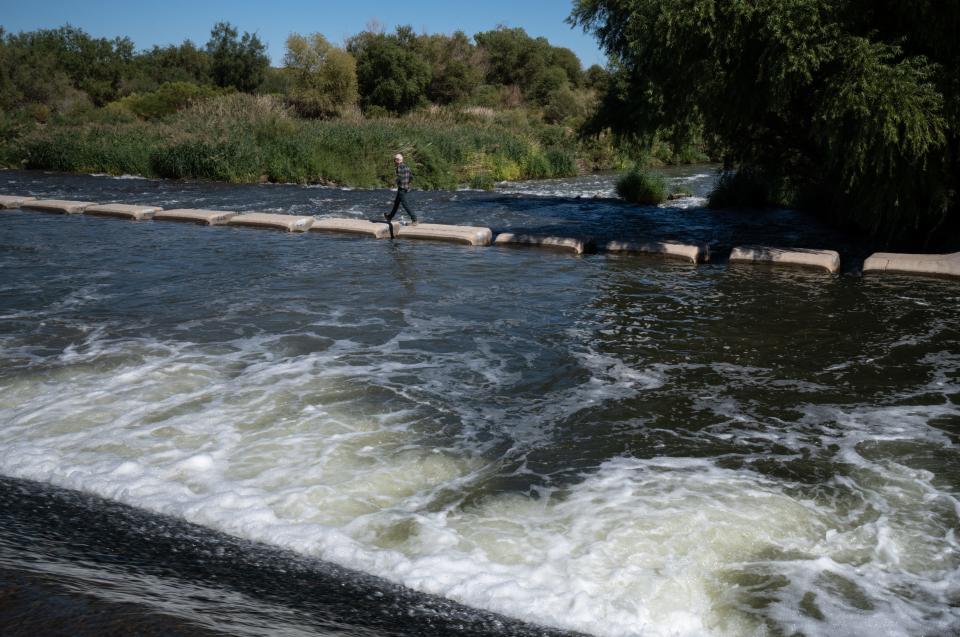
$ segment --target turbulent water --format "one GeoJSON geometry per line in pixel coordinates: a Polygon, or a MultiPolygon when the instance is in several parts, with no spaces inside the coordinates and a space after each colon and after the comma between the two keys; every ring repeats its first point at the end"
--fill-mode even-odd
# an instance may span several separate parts
{"type": "MultiPolygon", "coordinates": [[[[104,627],[133,626],[143,634],[544,635],[568,631],[608,637],[678,635],[955,635],[960,633],[960,283],[946,279],[859,275],[856,262],[865,250],[792,211],[714,212],[701,207],[714,175],[704,168],[670,174],[698,196],[675,205],[644,209],[610,200],[611,176],[506,185],[494,192],[412,193],[424,220],[621,239],[674,239],[710,243],[716,259],[701,267],[655,259],[457,245],[0,211],[0,475],[0,624],[9,634],[71,624],[70,634],[102,634],[104,627]],[[727,266],[723,256],[734,244],[758,243],[842,249],[844,274],[727,266]]],[[[87,200],[373,218],[389,204],[390,192],[271,185],[238,186],[2,171],[0,192],[87,200]]]]}

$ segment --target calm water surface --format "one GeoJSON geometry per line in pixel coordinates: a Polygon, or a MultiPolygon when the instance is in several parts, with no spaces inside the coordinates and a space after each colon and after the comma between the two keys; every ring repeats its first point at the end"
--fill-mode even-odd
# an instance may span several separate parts
{"type": "MultiPolygon", "coordinates": [[[[656,209],[611,200],[611,176],[506,185],[494,192],[413,193],[420,215],[429,221],[621,239],[671,239],[711,243],[716,259],[702,266],[637,257],[573,256],[545,251],[441,244],[0,211],[0,631],[5,634],[308,635],[543,635],[582,633],[606,637],[678,635],[956,635],[960,630],[960,283],[943,278],[860,277],[857,258],[867,251],[792,211],[714,212],[701,207],[714,175],[703,167],[669,173],[699,197],[656,209]],[[842,274],[726,266],[725,255],[735,244],[758,243],[841,249],[846,257],[842,274]]],[[[186,183],[0,171],[0,192],[71,199],[373,218],[389,205],[389,191],[186,183]]]]}

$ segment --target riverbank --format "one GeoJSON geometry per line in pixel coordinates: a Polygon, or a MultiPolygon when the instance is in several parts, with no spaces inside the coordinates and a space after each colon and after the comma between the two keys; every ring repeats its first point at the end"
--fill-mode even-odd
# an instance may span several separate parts
{"type": "Polygon", "coordinates": [[[274,97],[234,94],[200,102],[162,121],[142,121],[118,109],[103,109],[76,119],[63,118],[43,125],[33,124],[6,131],[0,139],[0,159],[5,166],[70,172],[250,183],[265,182],[334,185],[356,187],[391,186],[394,179],[391,157],[396,152],[403,152],[414,170],[417,189],[451,189],[462,185],[489,190],[495,182],[567,177],[586,171],[624,167],[628,160],[606,139],[581,140],[572,129],[545,123],[521,110],[429,108],[401,118],[316,120],[299,118],[274,97]]]}

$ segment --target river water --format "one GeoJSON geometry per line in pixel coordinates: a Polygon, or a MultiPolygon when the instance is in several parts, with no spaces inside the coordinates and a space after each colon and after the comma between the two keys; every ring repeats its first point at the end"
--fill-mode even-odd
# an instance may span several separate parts
{"type": "MultiPolygon", "coordinates": [[[[793,211],[715,212],[701,207],[714,173],[696,166],[668,174],[699,197],[662,207],[637,207],[611,200],[612,176],[505,185],[493,192],[414,192],[411,197],[424,220],[620,239],[672,239],[710,243],[716,259],[701,266],[656,259],[456,245],[0,211],[0,626],[2,634],[311,635],[807,635],[956,635],[960,630],[960,282],[934,278],[859,276],[857,259],[868,251],[793,211]],[[842,249],[844,273],[728,266],[723,255],[740,242],[842,249]]],[[[0,192],[87,200],[373,218],[389,204],[390,192],[275,185],[247,186],[0,171],[0,192]]]]}

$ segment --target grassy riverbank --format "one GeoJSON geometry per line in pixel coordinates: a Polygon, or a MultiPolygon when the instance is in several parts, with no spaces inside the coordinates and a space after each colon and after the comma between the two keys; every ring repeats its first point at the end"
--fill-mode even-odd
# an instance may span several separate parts
{"type": "Polygon", "coordinates": [[[213,180],[239,183],[270,182],[323,183],[361,187],[388,186],[393,182],[392,154],[399,151],[407,155],[415,173],[415,187],[427,189],[452,188],[462,185],[489,187],[497,181],[571,176],[585,170],[616,168],[626,160],[607,140],[580,140],[571,128],[547,124],[521,110],[429,108],[398,118],[367,119],[360,116],[330,120],[301,119],[274,97],[234,94],[202,101],[165,119],[144,121],[118,108],[97,109],[75,117],[59,117],[47,122],[7,128],[1,138],[0,158],[6,166],[88,173],[131,174],[153,177],[213,180]]]}

